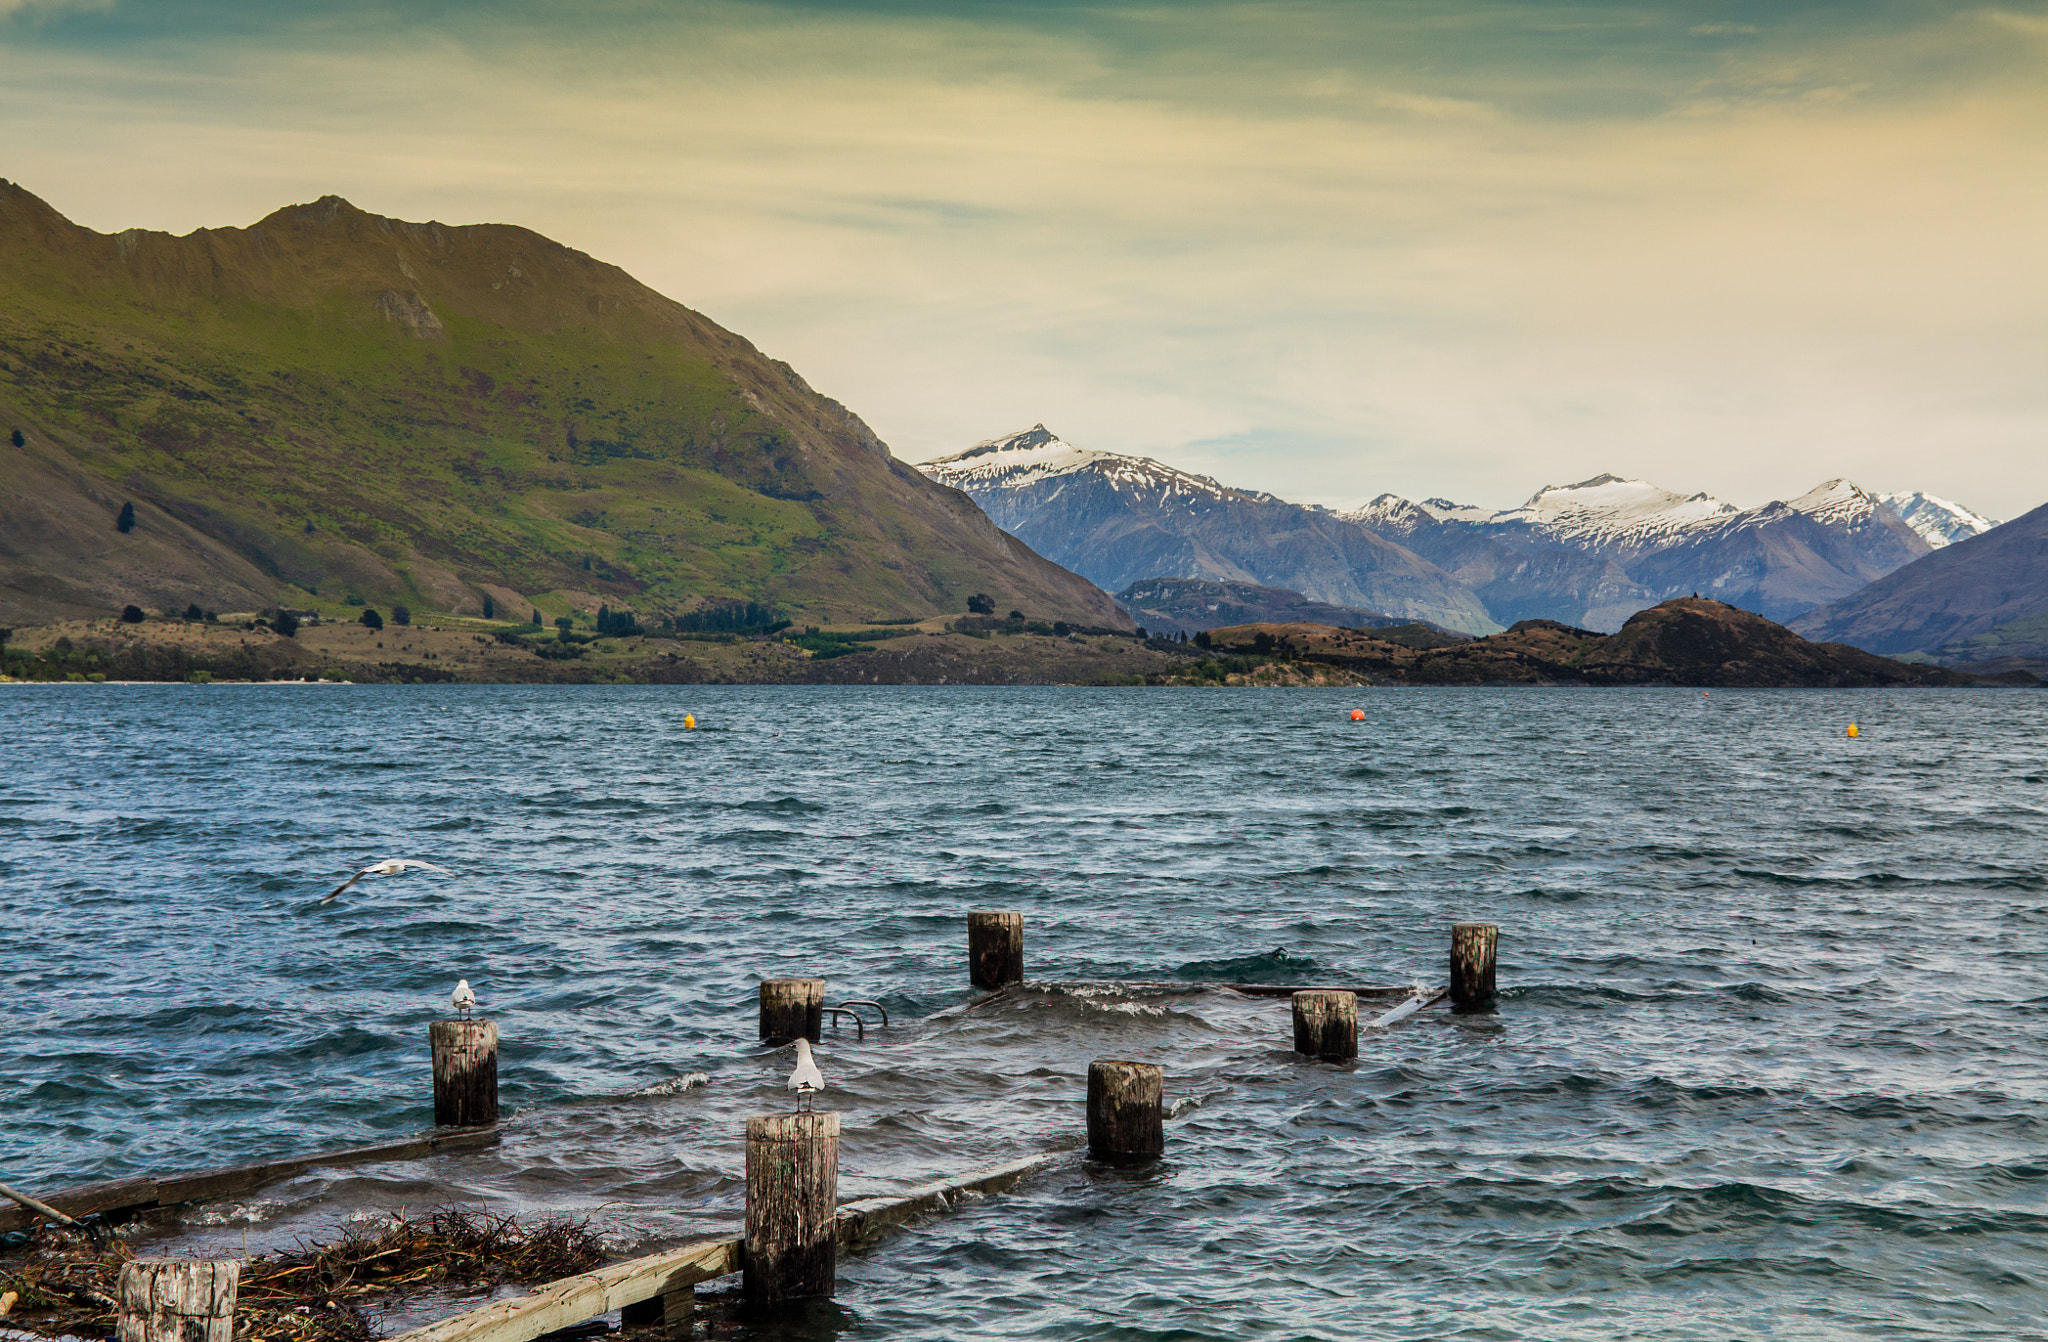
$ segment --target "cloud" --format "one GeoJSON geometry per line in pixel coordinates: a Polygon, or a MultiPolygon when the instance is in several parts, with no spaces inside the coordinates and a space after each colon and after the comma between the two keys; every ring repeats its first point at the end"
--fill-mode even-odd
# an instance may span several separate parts
{"type": "Polygon", "coordinates": [[[519,221],[621,265],[785,357],[915,460],[1040,420],[1089,445],[1145,453],[1292,496],[1340,503],[1386,490],[1511,504],[1541,483],[1614,469],[1755,502],[1836,474],[1974,500],[2047,496],[2046,267],[2035,244],[2048,210],[2041,51],[1980,14],[1851,30],[1791,8],[1753,43],[1709,44],[1636,9],[1492,8],[1482,17],[1433,5],[996,9],[615,5],[566,26],[542,10],[323,13],[245,32],[232,22],[111,36],[80,20],[15,41],[21,78],[0,89],[9,174],[99,229],[233,224],[329,191],[404,217],[519,221]]]}

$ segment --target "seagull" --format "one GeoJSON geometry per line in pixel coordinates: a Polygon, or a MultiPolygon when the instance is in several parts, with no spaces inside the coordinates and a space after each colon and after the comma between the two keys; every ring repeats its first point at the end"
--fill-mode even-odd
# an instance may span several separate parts
{"type": "Polygon", "coordinates": [[[466,1017],[476,1007],[477,1001],[475,994],[466,979],[461,979],[451,994],[450,1000],[452,1009],[466,1017]]]}
{"type": "Polygon", "coordinates": [[[396,875],[415,868],[430,870],[445,875],[455,875],[448,869],[423,860],[391,858],[375,863],[358,871],[322,899],[319,904],[324,905],[333,901],[364,877],[370,875],[396,875]]]}
{"type": "Polygon", "coordinates": [[[797,1063],[787,1083],[787,1088],[799,1093],[803,1101],[803,1112],[811,1109],[811,1094],[824,1091],[825,1085],[821,1073],[812,1055],[808,1038],[799,1037],[796,1041],[798,1053],[797,1063]]]}

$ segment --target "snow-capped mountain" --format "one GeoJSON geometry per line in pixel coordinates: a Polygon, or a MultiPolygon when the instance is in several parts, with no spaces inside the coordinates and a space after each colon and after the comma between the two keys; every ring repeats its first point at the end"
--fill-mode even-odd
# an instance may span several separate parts
{"type": "Polygon", "coordinates": [[[1472,586],[1496,619],[1523,618],[1534,612],[1595,628],[1613,628],[1635,610],[1672,596],[1701,592],[1782,620],[1841,597],[1923,555],[1934,543],[1986,529],[1990,520],[1925,494],[1877,496],[1844,479],[1832,479],[1793,499],[1742,510],[1704,493],[1683,496],[1645,481],[1602,475],[1575,485],[1545,487],[1519,508],[1490,511],[1437,498],[1417,504],[1389,494],[1342,515],[1414,549],[1472,586]],[[1589,560],[1606,561],[1597,574],[1585,564],[1589,560]],[[1580,562],[1568,561],[1555,551],[1572,552],[1580,562]]]}
{"type": "Polygon", "coordinates": [[[1670,597],[1697,592],[1782,620],[1837,600],[1941,546],[1987,531],[1994,522],[1954,503],[1920,493],[1873,494],[1844,479],[1830,480],[1795,498],[1743,510],[1706,493],[1680,494],[1647,481],[1604,474],[1574,484],[1545,486],[1516,509],[1485,509],[1438,497],[1416,502],[1388,493],[1347,512],[1300,506],[1145,459],[1075,447],[1039,426],[921,467],[931,477],[969,492],[993,519],[1037,549],[1112,591],[1146,578],[1200,578],[1286,588],[1332,604],[1370,607],[1471,632],[1528,618],[1547,618],[1594,629],[1614,630],[1633,613],[1670,597]],[[1359,533],[1379,539],[1388,549],[1362,549],[1359,533]]]}
{"type": "Polygon", "coordinates": [[[1112,592],[1147,578],[1193,578],[1283,588],[1332,605],[1366,608],[1474,634],[1498,630],[1480,602],[1461,584],[1399,544],[1323,510],[1295,505],[1258,491],[1241,490],[1147,459],[1079,448],[1060,439],[1041,424],[920,466],[930,478],[967,492],[991,519],[1041,553],[1112,592]]]}
{"type": "Polygon", "coordinates": [[[1915,490],[1908,493],[1887,493],[1876,496],[1893,510],[1931,547],[1937,549],[1988,531],[2000,523],[1953,502],[1915,490]]]}

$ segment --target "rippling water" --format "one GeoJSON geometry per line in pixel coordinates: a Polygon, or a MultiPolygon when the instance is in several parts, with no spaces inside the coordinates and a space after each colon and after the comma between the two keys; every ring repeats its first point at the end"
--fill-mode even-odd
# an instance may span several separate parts
{"type": "Polygon", "coordinates": [[[507,1138],[495,1151],[308,1174],[243,1202],[192,1209],[167,1233],[178,1246],[269,1245],[383,1210],[451,1202],[590,1215],[623,1254],[737,1221],[743,1116],[777,1106],[789,1059],[752,1042],[758,978],[822,973],[832,998],[879,997],[897,1023],[862,1040],[829,1032],[819,1053],[845,1124],[841,1195],[880,1191],[1079,1139],[1086,1062],[1105,1055],[1159,1060],[1179,1113],[1156,1168],[1116,1172],[1070,1156],[1005,1196],[967,1203],[842,1259],[839,1304],[798,1331],[897,1338],[2041,1337],[2048,1298],[2048,696],[2023,692],[1297,691],[219,686],[9,688],[0,698],[11,767],[0,781],[0,885],[5,911],[0,1179],[33,1188],[290,1154],[414,1131],[432,1122],[423,1035],[462,975],[502,1026],[507,1138]],[[1440,982],[1451,920],[1500,923],[1502,998],[1490,1014],[1426,1010],[1337,1067],[1292,1057],[1286,1004],[1201,989],[1203,981],[1440,982]],[[985,905],[1024,910],[1031,989],[967,1012],[963,915],[985,905]],[[313,902],[354,865],[391,854],[443,861],[462,875],[372,879],[328,909],[313,902]],[[1187,987],[1075,992],[1074,979],[1158,980],[1187,987]]]}

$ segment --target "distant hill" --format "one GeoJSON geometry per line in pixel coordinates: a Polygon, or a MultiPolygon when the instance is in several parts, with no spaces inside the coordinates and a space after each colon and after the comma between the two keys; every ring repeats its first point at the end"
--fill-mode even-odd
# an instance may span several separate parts
{"type": "Polygon", "coordinates": [[[977,591],[1038,617],[1125,628],[1109,597],[997,529],[970,499],[897,461],[857,417],[739,337],[605,264],[517,226],[415,224],[366,213],[335,196],[282,209],[247,228],[203,229],[182,237],[133,229],[110,237],[73,224],[23,188],[0,181],[0,436],[0,461],[0,622],[31,623],[120,609],[246,609],[362,600],[476,615],[487,597],[506,615],[589,613],[603,603],[658,615],[720,601],[761,601],[812,621],[959,612],[977,591]]]}
{"type": "Polygon", "coordinates": [[[1991,671],[2006,666],[2048,667],[2048,504],[1990,531],[1935,551],[1839,601],[1812,611],[1791,623],[1804,634],[1852,643],[1883,654],[1932,656],[1967,669],[1991,671]]]}
{"type": "Polygon", "coordinates": [[[1608,635],[1547,620],[1523,621],[1506,632],[1442,647],[1415,649],[1361,632],[1311,624],[1249,625],[1209,631],[1210,644],[1219,650],[1284,655],[1346,667],[1394,683],[1441,685],[1524,684],[1577,685],[1672,685],[1718,687],[1865,687],[1962,684],[1966,679],[1942,668],[1904,664],[1839,644],[1814,643],[1760,616],[1716,601],[1681,597],[1633,615],[1619,632],[1608,635]]]}
{"type": "Polygon", "coordinates": [[[1050,557],[1113,592],[1145,578],[1190,578],[1284,588],[1336,606],[1365,608],[1475,634],[1499,628],[1469,591],[1425,558],[1325,510],[1292,504],[1266,494],[1240,490],[1145,459],[1078,449],[1039,425],[921,466],[927,476],[969,493],[999,525],[1050,557]]]}
{"type": "Polygon", "coordinates": [[[1188,578],[1153,578],[1129,585],[1114,598],[1142,626],[1155,633],[1190,634],[1222,626],[1259,622],[1305,621],[1345,627],[1390,627],[1409,622],[1368,608],[1339,606],[1309,599],[1299,592],[1247,583],[1230,583],[1188,578]]]}

